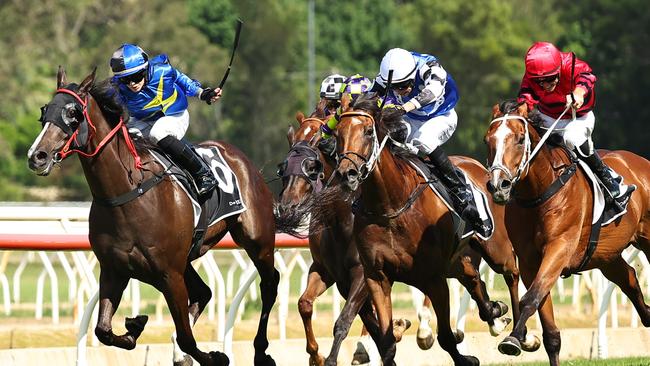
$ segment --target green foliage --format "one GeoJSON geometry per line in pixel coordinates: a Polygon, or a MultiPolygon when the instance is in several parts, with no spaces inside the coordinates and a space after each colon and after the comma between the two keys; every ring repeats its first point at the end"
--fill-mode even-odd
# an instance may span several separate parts
{"type": "MultiPolygon", "coordinates": [[[[114,0],[109,7],[98,0],[27,0],[0,2],[0,83],[3,87],[0,116],[0,199],[34,199],[40,187],[65,187],[63,198],[89,199],[89,193],[76,158],[69,159],[48,178],[39,178],[26,168],[25,154],[39,130],[38,109],[52,97],[57,65],[65,65],[70,81],[79,81],[96,65],[100,78],[111,76],[107,60],[120,43],[138,43],[151,55],[166,52],[175,67],[209,87],[219,82],[228,63],[237,17],[244,21],[240,44],[222,100],[212,107],[194,100],[190,104],[191,122],[187,137],[194,141],[221,139],[241,148],[270,179],[276,164],[286,155],[286,130],[298,110],[309,112],[308,96],[317,90],[307,90],[307,1],[290,0],[140,0],[114,0]]],[[[533,41],[548,40],[588,61],[598,77],[595,138],[597,146],[628,149],[648,156],[649,130],[642,124],[649,119],[650,110],[645,107],[650,81],[647,69],[650,15],[643,0],[550,1],[518,0],[455,0],[315,1],[316,81],[334,71],[344,74],[361,73],[373,78],[383,55],[390,48],[399,47],[436,55],[458,83],[461,97],[458,107],[459,127],[448,145],[450,151],[484,160],[483,137],[493,104],[516,96],[523,69],[523,56],[533,41]]]]}

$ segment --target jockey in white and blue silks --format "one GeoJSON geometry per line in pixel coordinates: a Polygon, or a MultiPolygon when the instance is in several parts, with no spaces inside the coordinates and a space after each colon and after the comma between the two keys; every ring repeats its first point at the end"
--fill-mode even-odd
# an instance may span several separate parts
{"type": "Polygon", "coordinates": [[[188,97],[198,97],[209,104],[218,100],[221,95],[221,89],[202,88],[199,82],[190,78],[170,65],[168,58],[164,53],[149,60],[148,56],[140,47],[130,44],[123,44],[113,53],[110,63],[114,76],[112,80],[129,112],[130,118],[127,124],[129,131],[149,140],[156,144],[178,164],[192,175],[196,183],[199,195],[204,195],[212,191],[216,186],[217,182],[206,162],[196,154],[191,145],[182,139],[189,126],[188,97]]]}
{"type": "Polygon", "coordinates": [[[476,208],[470,188],[457,174],[453,165],[441,146],[451,137],[457,126],[458,118],[455,109],[459,96],[455,81],[445,70],[435,56],[408,51],[400,48],[396,48],[388,51],[381,61],[380,71],[375,80],[374,91],[384,90],[388,82],[390,70],[392,77],[385,107],[394,108],[403,113],[402,124],[405,129],[402,142],[412,146],[413,152],[421,157],[428,157],[440,172],[439,177],[451,192],[454,208],[475,230],[485,234],[488,229],[484,225],[476,208]]]}

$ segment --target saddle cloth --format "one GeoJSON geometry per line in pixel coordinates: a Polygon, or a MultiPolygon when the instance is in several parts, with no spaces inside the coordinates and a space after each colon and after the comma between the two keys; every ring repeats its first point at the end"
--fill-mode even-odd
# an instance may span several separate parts
{"type": "Polygon", "coordinates": [[[618,206],[613,203],[611,198],[606,199],[605,193],[601,184],[593,172],[586,163],[579,159],[578,158],[579,165],[587,177],[591,185],[594,197],[593,198],[593,208],[592,225],[601,220],[601,226],[605,226],[614,221],[626,213],[629,200],[627,200],[621,210],[618,206]]]}
{"type": "MultiPolygon", "coordinates": [[[[493,235],[494,229],[494,219],[488,204],[488,199],[484,192],[478,189],[461,168],[455,168],[459,172],[459,176],[470,186],[474,201],[480,216],[484,224],[490,228],[488,235],[484,236],[476,232],[467,224],[461,237],[463,239],[475,234],[483,240],[487,240],[493,235]]],[[[429,186],[433,191],[444,203],[450,211],[460,218],[460,215],[454,210],[450,194],[448,190],[437,177],[435,169],[431,169],[424,161],[412,155],[406,156],[400,156],[407,160],[412,167],[426,180],[430,181],[429,186]]]]}
{"type": "Polygon", "coordinates": [[[152,154],[160,164],[164,166],[165,170],[172,180],[179,184],[192,203],[194,214],[194,227],[196,228],[202,213],[205,211],[207,227],[225,218],[245,211],[247,207],[243,200],[237,177],[223,157],[217,147],[200,148],[195,148],[196,152],[207,162],[216,178],[218,182],[218,186],[209,197],[200,203],[196,193],[196,188],[190,175],[175,164],[171,163],[171,161],[167,156],[156,150],[151,150],[152,154]]]}

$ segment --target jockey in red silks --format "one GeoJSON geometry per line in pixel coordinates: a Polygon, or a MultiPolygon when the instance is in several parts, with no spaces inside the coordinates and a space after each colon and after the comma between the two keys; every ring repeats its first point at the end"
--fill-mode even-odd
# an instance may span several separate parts
{"type": "Polygon", "coordinates": [[[597,79],[589,65],[575,56],[572,52],[560,52],[553,44],[546,42],[536,42],[529,49],[525,57],[525,66],[526,70],[519,90],[518,99],[520,103],[526,102],[529,112],[536,106],[542,120],[542,128],[548,128],[561,116],[567,105],[571,105],[575,112],[575,120],[570,113],[565,113],[554,129],[553,134],[560,135],[565,146],[574,151],[596,174],[614,199],[624,201],[635,190],[636,186],[623,184],[623,178],[606,165],[595,151],[591,137],[595,121],[593,110],[595,103],[595,83],[597,79]]]}

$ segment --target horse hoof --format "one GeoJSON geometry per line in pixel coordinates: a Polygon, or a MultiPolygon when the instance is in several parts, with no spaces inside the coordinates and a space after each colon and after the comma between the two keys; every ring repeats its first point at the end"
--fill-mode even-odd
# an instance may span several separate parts
{"type": "Polygon", "coordinates": [[[357,342],[357,347],[354,353],[353,358],[351,362],[351,365],[359,366],[364,365],[369,365],[370,363],[370,358],[368,353],[365,347],[362,342],[357,342]]]}
{"type": "Polygon", "coordinates": [[[514,356],[519,356],[521,353],[521,346],[519,340],[511,336],[507,336],[498,346],[498,350],[503,354],[514,356]]]}
{"type": "Polygon", "coordinates": [[[478,366],[481,364],[480,363],[479,359],[473,356],[463,356],[463,360],[461,364],[459,365],[466,366],[478,366]]]}
{"type": "Polygon", "coordinates": [[[217,366],[228,366],[230,362],[229,363],[229,359],[225,353],[214,351],[209,352],[212,361],[212,365],[217,366]]]}
{"type": "Polygon", "coordinates": [[[512,321],[512,319],[507,317],[504,317],[500,318],[494,319],[494,324],[489,327],[490,333],[491,335],[495,337],[502,333],[505,329],[512,321]]]}
{"type": "Polygon", "coordinates": [[[427,350],[431,348],[433,345],[435,340],[432,333],[431,329],[419,329],[417,335],[416,341],[419,348],[423,350],[427,350]]]}
{"type": "Polygon", "coordinates": [[[309,361],[309,366],[324,366],[325,362],[323,355],[317,354],[315,355],[310,356],[309,361]]]}
{"type": "Polygon", "coordinates": [[[276,364],[272,357],[269,355],[265,354],[260,358],[255,358],[254,363],[255,366],[276,366],[276,364]]]}
{"type": "Polygon", "coordinates": [[[499,318],[503,316],[508,313],[509,308],[508,307],[504,302],[500,301],[493,301],[493,306],[497,307],[499,311],[499,314],[495,317],[498,318],[499,318]]]}
{"type": "Polygon", "coordinates": [[[192,366],[193,364],[193,359],[188,355],[184,355],[182,360],[173,362],[173,366],[192,366]]]}
{"type": "Polygon", "coordinates": [[[140,336],[148,320],[148,316],[144,315],[139,315],[133,318],[125,318],[125,327],[130,335],[132,335],[136,340],[140,336]]]}
{"type": "Polygon", "coordinates": [[[533,352],[537,351],[540,347],[541,346],[541,342],[539,338],[535,335],[527,334],[524,342],[521,343],[521,347],[523,351],[529,352],[533,352]]]}
{"type": "Polygon", "coordinates": [[[462,343],[464,339],[464,333],[462,330],[458,329],[454,330],[456,331],[452,331],[453,334],[456,341],[456,344],[462,343]]]}
{"type": "Polygon", "coordinates": [[[409,329],[411,325],[411,322],[407,319],[401,318],[403,319],[398,319],[393,321],[393,333],[396,340],[396,342],[400,342],[405,331],[409,329]]]}

